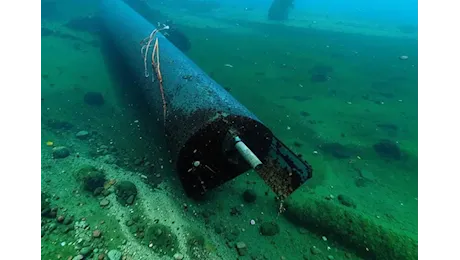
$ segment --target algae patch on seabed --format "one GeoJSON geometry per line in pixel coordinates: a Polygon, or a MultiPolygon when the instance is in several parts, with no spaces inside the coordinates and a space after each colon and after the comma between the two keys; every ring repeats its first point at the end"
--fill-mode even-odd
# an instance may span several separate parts
{"type": "Polygon", "coordinates": [[[88,192],[94,193],[97,189],[104,188],[104,184],[107,182],[106,177],[104,173],[101,169],[97,169],[96,167],[88,165],[84,166],[83,166],[78,170],[74,173],[74,175],[77,180],[77,181],[81,182],[83,189],[88,192]]]}
{"type": "Polygon", "coordinates": [[[165,225],[157,223],[158,224],[152,224],[146,227],[143,235],[142,242],[145,246],[146,245],[151,248],[156,253],[162,255],[166,255],[173,256],[177,252],[178,248],[178,240],[176,236],[172,231],[171,228],[165,225]]]}
{"type": "Polygon", "coordinates": [[[195,230],[191,230],[188,232],[186,244],[187,246],[187,253],[191,259],[213,259],[212,254],[216,252],[216,246],[203,235],[201,231],[195,230]]]}
{"type": "Polygon", "coordinates": [[[128,227],[129,233],[136,238],[136,241],[147,249],[152,251],[159,256],[173,256],[180,251],[178,238],[171,227],[167,225],[159,223],[161,219],[149,219],[144,213],[142,208],[137,204],[133,204],[130,208],[130,215],[124,224],[128,227]]]}

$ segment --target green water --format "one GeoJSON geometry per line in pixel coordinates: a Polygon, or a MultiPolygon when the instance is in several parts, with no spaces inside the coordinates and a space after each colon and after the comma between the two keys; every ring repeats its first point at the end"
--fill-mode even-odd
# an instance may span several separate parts
{"type": "MultiPolygon", "coordinates": [[[[87,259],[108,259],[108,250],[118,250],[128,259],[161,259],[180,254],[191,259],[328,259],[367,259],[357,245],[333,230],[328,223],[341,223],[345,216],[370,225],[354,232],[364,237],[389,232],[398,234],[399,239],[376,242],[377,247],[369,250],[378,251],[389,244],[398,252],[412,249],[400,248],[396,241],[417,240],[417,39],[404,37],[378,36],[310,29],[295,29],[291,27],[239,21],[241,27],[252,30],[228,30],[191,24],[179,24],[191,41],[191,48],[187,55],[245,106],[255,114],[284,142],[295,152],[302,155],[314,168],[313,178],[292,195],[292,208],[280,215],[274,195],[255,172],[244,174],[219,188],[205,201],[197,202],[185,197],[167,159],[157,153],[160,140],[153,140],[149,134],[151,125],[142,105],[130,96],[129,82],[120,83],[110,71],[107,57],[99,50],[97,34],[69,29],[64,23],[77,17],[84,17],[97,9],[94,5],[72,13],[72,18],[42,21],[42,192],[46,193],[51,206],[58,208],[57,214],[42,217],[42,259],[70,259],[82,253],[81,248],[89,247],[93,251],[86,255],[87,259]],[[77,172],[87,164],[102,169],[107,179],[117,183],[111,187],[106,183],[107,194],[95,195],[82,188],[82,178],[77,172]],[[135,183],[137,194],[134,204],[125,206],[117,198],[117,184],[125,180],[135,183]],[[394,144],[401,150],[398,158],[382,157],[373,146],[381,140],[394,144]],[[89,91],[101,92],[105,103],[97,107],[85,104],[83,97],[89,91]],[[273,236],[260,235],[260,224],[274,222],[279,228],[279,233],[273,236]],[[62,159],[53,158],[53,147],[68,146],[71,155],[62,159]],[[243,193],[248,189],[256,193],[256,201],[251,203],[244,200],[243,193]],[[56,221],[57,217],[74,215],[74,221],[67,225],[56,221]],[[89,131],[89,137],[83,140],[74,136],[81,130],[89,131]],[[239,256],[238,242],[246,243],[245,256],[239,256]],[[318,220],[322,207],[331,207],[329,214],[318,220]],[[338,195],[352,201],[353,206],[342,205],[338,195]],[[102,237],[93,237],[93,230],[102,230],[102,237]],[[52,34],[43,34],[43,28],[54,30],[52,34]],[[318,201],[313,205],[301,205],[306,201],[318,201]],[[109,200],[109,206],[100,206],[103,200],[109,200]],[[311,78],[316,74],[324,74],[315,81],[311,78]],[[400,55],[406,55],[410,58],[402,61],[400,55]],[[319,210],[305,211],[309,206],[319,210]],[[309,226],[320,223],[320,228],[309,226]]],[[[387,254],[379,259],[392,259],[387,254]]]]}

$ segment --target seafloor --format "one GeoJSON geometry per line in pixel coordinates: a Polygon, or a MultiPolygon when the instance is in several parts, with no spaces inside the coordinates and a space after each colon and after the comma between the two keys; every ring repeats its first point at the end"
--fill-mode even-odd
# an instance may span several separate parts
{"type": "MultiPolygon", "coordinates": [[[[279,138],[313,165],[315,177],[290,197],[286,212],[279,214],[279,206],[274,195],[255,172],[244,174],[214,191],[202,202],[193,201],[185,196],[167,158],[156,148],[159,142],[150,133],[151,121],[129,85],[110,73],[110,58],[101,50],[97,33],[91,31],[95,6],[89,3],[80,7],[42,13],[42,213],[42,259],[212,259],[417,259],[417,40],[411,32],[398,32],[397,28],[384,31],[364,25],[347,31],[343,23],[335,27],[330,22],[323,28],[299,25],[279,26],[241,18],[231,21],[231,13],[206,11],[197,16],[191,11],[181,15],[166,9],[189,38],[192,46],[187,55],[270,127],[279,138]],[[99,92],[88,98],[87,92],[99,92]],[[409,59],[401,60],[400,55],[407,55],[409,59]]],[[[234,9],[234,17],[244,17],[234,9]]]]}

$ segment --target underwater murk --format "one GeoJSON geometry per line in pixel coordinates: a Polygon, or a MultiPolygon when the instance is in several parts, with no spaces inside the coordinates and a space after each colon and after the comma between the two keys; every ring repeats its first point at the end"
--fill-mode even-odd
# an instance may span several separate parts
{"type": "Polygon", "coordinates": [[[369,3],[357,13],[353,8],[366,3],[361,0],[330,7],[317,1],[306,3],[291,0],[227,1],[183,0],[127,0],[73,1],[41,0],[42,88],[41,259],[210,259],[294,259],[418,259],[417,220],[417,22],[378,12],[382,16],[366,13],[369,3]]]}

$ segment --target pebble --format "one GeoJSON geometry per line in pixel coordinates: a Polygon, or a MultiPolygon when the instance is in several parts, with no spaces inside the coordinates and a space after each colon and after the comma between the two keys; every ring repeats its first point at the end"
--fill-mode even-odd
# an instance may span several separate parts
{"type": "Polygon", "coordinates": [[[110,260],[120,260],[122,256],[122,253],[120,251],[116,250],[110,250],[107,255],[110,260]]]}
{"type": "Polygon", "coordinates": [[[134,163],[134,164],[138,166],[142,164],[143,160],[144,159],[139,158],[135,160],[134,163]]]}
{"type": "Polygon", "coordinates": [[[331,255],[329,255],[326,257],[330,260],[333,260],[335,258],[331,255]]]}
{"type": "Polygon", "coordinates": [[[356,208],[356,204],[351,197],[348,197],[350,196],[340,194],[337,198],[342,205],[353,208],[356,208]]]}
{"type": "Polygon", "coordinates": [[[63,224],[68,225],[72,223],[74,219],[74,217],[72,216],[68,216],[64,219],[63,224]]]}
{"type": "Polygon", "coordinates": [[[163,232],[161,229],[157,229],[156,232],[157,237],[161,236],[163,232]]]}
{"type": "Polygon", "coordinates": [[[314,255],[316,255],[321,254],[321,250],[317,248],[314,246],[310,248],[310,252],[314,255]]]}
{"type": "Polygon", "coordinates": [[[74,257],[73,256],[72,260],[80,260],[84,259],[84,256],[82,255],[78,255],[74,257]]]}
{"type": "Polygon", "coordinates": [[[181,260],[185,257],[181,254],[179,253],[175,253],[177,254],[173,254],[175,255],[173,256],[175,260],[181,260]]]}
{"type": "Polygon", "coordinates": [[[274,222],[265,222],[260,225],[259,230],[260,234],[264,236],[272,236],[277,235],[280,231],[280,229],[278,224],[274,222]]]}
{"type": "Polygon", "coordinates": [[[59,147],[54,147],[52,150],[52,154],[54,159],[62,159],[68,157],[70,155],[70,151],[67,147],[63,146],[57,146],[59,147]]]}
{"type": "Polygon", "coordinates": [[[334,195],[331,194],[329,195],[324,199],[330,200],[334,199],[334,195]]]}
{"type": "Polygon", "coordinates": [[[81,140],[84,140],[88,138],[89,136],[89,132],[84,130],[80,131],[76,134],[76,136],[77,138],[81,140]]]}
{"type": "Polygon", "coordinates": [[[57,227],[57,225],[53,223],[51,223],[48,228],[48,229],[50,232],[56,229],[57,227]]]}
{"type": "Polygon", "coordinates": [[[242,256],[246,255],[247,253],[247,247],[245,243],[243,242],[237,242],[236,244],[236,248],[238,252],[239,255],[242,256]]]}
{"type": "Polygon", "coordinates": [[[402,55],[398,58],[401,60],[407,60],[409,57],[406,55],[402,55]]]}
{"type": "Polygon", "coordinates": [[[93,236],[94,238],[98,238],[101,237],[102,233],[100,230],[94,230],[93,232],[93,236]]]}
{"type": "Polygon", "coordinates": [[[110,201],[106,199],[104,199],[100,201],[100,205],[101,207],[105,207],[109,205],[110,203],[110,201]]]}
{"type": "Polygon", "coordinates": [[[57,217],[57,222],[61,223],[65,220],[65,216],[60,215],[60,216],[57,217]]]}
{"type": "Polygon", "coordinates": [[[88,256],[90,253],[91,255],[92,249],[91,247],[83,247],[80,251],[79,253],[81,254],[79,255],[88,256]]]}
{"type": "Polygon", "coordinates": [[[127,199],[126,202],[128,205],[132,205],[134,201],[135,197],[134,195],[130,195],[127,199]]]}

